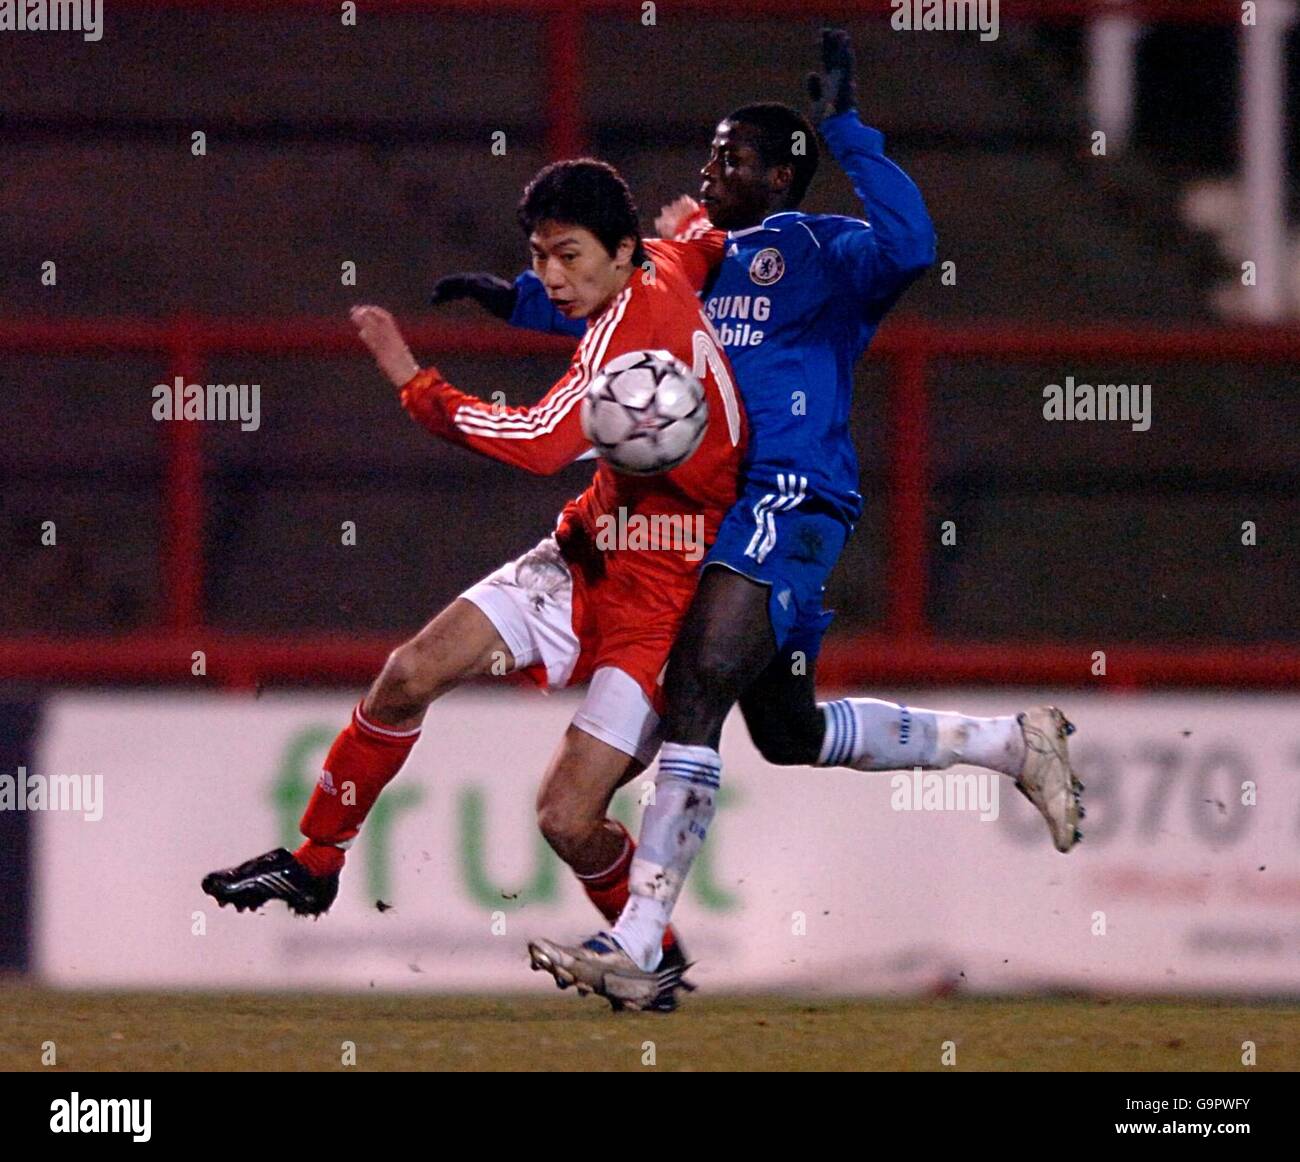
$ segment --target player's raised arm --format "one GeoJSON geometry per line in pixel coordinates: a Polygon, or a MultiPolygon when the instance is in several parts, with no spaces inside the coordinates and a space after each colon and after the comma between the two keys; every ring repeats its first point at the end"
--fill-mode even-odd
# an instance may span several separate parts
{"type": "Polygon", "coordinates": [[[697,292],[702,290],[725,257],[726,233],[714,227],[705,210],[691,197],[683,196],[662,207],[654,223],[660,237],[654,245],[665,245],[675,253],[687,277],[697,292]]]}
{"type": "Polygon", "coordinates": [[[585,334],[587,327],[585,319],[567,318],[556,309],[547,296],[541,280],[531,271],[523,271],[515,280],[513,285],[516,293],[515,305],[507,320],[512,326],[549,333],[563,334],[580,338],[585,334]]]}
{"type": "Polygon", "coordinates": [[[935,230],[919,189],[902,169],[884,155],[884,135],[862,123],[855,107],[854,58],[847,32],[828,29],[823,30],[822,53],[823,73],[809,75],[808,86],[812,102],[811,117],[834,157],[847,173],[862,204],[867,225],[836,232],[827,243],[828,259],[846,278],[849,288],[861,297],[866,310],[883,311],[935,258],[935,230]]]}
{"type": "Polygon", "coordinates": [[[515,308],[518,296],[515,286],[509,281],[487,272],[464,272],[446,276],[438,280],[430,297],[430,305],[435,306],[468,298],[476,302],[491,314],[502,320],[508,320],[515,308]]]}
{"type": "Polygon", "coordinates": [[[411,417],[435,434],[471,450],[538,475],[552,475],[589,452],[591,446],[581,429],[580,406],[588,378],[570,370],[536,405],[521,408],[487,402],[447,384],[435,367],[422,370],[401,389],[401,403],[411,417]]]}
{"type": "Polygon", "coordinates": [[[664,239],[678,239],[699,219],[707,220],[707,216],[698,202],[689,195],[681,195],[672,202],[662,206],[654,221],[657,236],[664,239]]]}
{"type": "Polygon", "coordinates": [[[476,302],[491,314],[513,326],[531,330],[580,337],[586,332],[585,320],[566,318],[551,304],[539,279],[530,271],[524,271],[512,282],[486,272],[466,272],[445,276],[436,283],[429,304],[435,306],[467,298],[476,302]]]}
{"type": "Polygon", "coordinates": [[[359,335],[374,356],[381,371],[400,392],[402,405],[409,415],[433,434],[479,453],[539,475],[551,475],[585,454],[591,448],[581,429],[579,406],[589,377],[587,364],[577,363],[535,406],[510,407],[485,401],[454,388],[435,367],[420,369],[390,313],[374,306],[361,306],[352,309],[351,317],[359,335]]]}

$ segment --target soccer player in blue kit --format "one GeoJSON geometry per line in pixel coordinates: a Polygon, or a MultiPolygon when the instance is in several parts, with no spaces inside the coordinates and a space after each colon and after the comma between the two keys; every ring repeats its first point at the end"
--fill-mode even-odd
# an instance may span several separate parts
{"type": "MultiPolygon", "coordinates": [[[[888,310],[935,258],[935,233],[918,187],[883,153],[883,136],[862,123],[855,108],[852,50],[847,32],[827,29],[822,32],[822,73],[809,76],[812,119],[861,200],[866,219],[797,211],[818,164],[818,146],[810,122],[788,106],[769,102],[743,106],[718,123],[696,206],[688,198],[667,208],[659,224],[684,237],[711,224],[729,232],[724,262],[703,295],[705,309],[730,357],[751,424],[744,489],[703,562],[700,585],[665,674],[666,712],[653,800],[643,814],[639,846],[631,848],[627,905],[613,927],[576,946],[538,939],[529,944],[533,965],[551,972],[560,984],[607,996],[618,1007],[664,1007],[661,991],[678,983],[656,975],[664,929],[713,816],[722,763],[718,751],[723,721],[738,701],[755,745],[769,762],[785,765],[844,766],[860,770],[941,769],[962,761],[1006,774],[1046,818],[1057,850],[1068,852],[1079,837],[1081,785],[1070,769],[1066,739],[1073,728],[1054,706],[996,718],[978,718],[856,697],[818,704],[813,669],[831,615],[822,607],[825,583],[863,509],[849,424],[854,367],[888,310]]],[[[469,296],[518,326],[579,333],[554,312],[536,280],[526,273],[512,284],[483,274],[449,276],[435,288],[434,303],[469,296]]]]}

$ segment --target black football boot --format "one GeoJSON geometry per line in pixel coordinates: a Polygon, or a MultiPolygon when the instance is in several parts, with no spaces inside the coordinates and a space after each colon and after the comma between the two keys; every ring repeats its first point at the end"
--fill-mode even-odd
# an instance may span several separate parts
{"type": "Polygon", "coordinates": [[[338,891],[339,875],[313,876],[287,849],[279,848],[249,860],[235,867],[209,873],[201,882],[202,890],[223,906],[233,903],[239,913],[248,908],[255,910],[274,899],[283,900],[293,913],[302,916],[318,916],[324,914],[335,900],[338,891]]]}

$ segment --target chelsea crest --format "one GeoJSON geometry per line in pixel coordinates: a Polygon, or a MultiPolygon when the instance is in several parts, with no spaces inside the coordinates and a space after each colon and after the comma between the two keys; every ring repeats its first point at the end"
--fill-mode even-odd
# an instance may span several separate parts
{"type": "Polygon", "coordinates": [[[749,276],[754,283],[761,286],[770,286],[781,278],[785,270],[784,258],[776,248],[765,248],[755,255],[749,267],[749,276]]]}

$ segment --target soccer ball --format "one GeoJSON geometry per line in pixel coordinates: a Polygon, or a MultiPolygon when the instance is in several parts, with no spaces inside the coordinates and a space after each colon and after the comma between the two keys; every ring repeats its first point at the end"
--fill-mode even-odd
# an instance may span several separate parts
{"type": "Polygon", "coordinates": [[[683,464],[698,448],[708,424],[708,406],[704,386],[683,363],[666,350],[629,352],[609,362],[590,384],[581,408],[582,430],[598,452],[616,471],[636,475],[652,475],[669,471],[683,464]]]}

